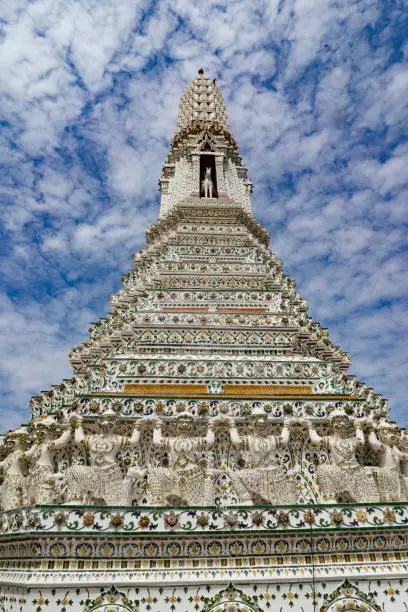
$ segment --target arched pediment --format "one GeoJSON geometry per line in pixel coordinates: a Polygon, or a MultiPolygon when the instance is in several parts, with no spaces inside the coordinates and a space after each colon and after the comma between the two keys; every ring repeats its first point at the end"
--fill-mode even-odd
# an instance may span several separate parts
{"type": "Polygon", "coordinates": [[[203,598],[204,604],[201,612],[264,612],[258,605],[258,597],[254,596],[250,597],[241,590],[236,588],[231,582],[227,587],[227,588],[220,591],[217,594],[210,598],[203,598]]]}
{"type": "Polygon", "coordinates": [[[325,605],[320,608],[321,612],[378,612],[381,610],[380,606],[375,603],[374,596],[370,593],[364,593],[346,579],[329,597],[325,605]]]}
{"type": "Polygon", "coordinates": [[[101,593],[98,597],[93,600],[87,600],[83,609],[83,612],[135,612],[138,608],[137,604],[132,603],[123,592],[119,592],[113,585],[109,590],[101,593]]]}
{"type": "Polygon", "coordinates": [[[128,612],[132,609],[119,603],[112,604],[106,603],[102,603],[102,604],[92,608],[90,610],[97,612],[128,612]]]}
{"type": "Polygon", "coordinates": [[[204,130],[199,136],[197,140],[197,148],[201,151],[205,152],[206,151],[210,152],[214,152],[217,146],[211,134],[208,130],[204,130]]]}

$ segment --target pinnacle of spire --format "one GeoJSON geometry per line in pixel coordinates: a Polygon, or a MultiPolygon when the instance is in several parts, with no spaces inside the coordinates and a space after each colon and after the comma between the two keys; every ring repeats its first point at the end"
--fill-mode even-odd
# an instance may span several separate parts
{"type": "Polygon", "coordinates": [[[184,132],[198,122],[202,122],[216,125],[220,128],[230,133],[230,128],[225,103],[222,95],[216,84],[216,79],[208,78],[204,75],[204,69],[200,67],[198,74],[182,93],[179,105],[179,110],[176,134],[184,132]]]}

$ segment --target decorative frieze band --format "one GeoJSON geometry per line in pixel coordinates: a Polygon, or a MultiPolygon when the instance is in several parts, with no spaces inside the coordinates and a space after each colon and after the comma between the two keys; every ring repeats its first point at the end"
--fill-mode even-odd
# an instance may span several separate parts
{"type": "Polygon", "coordinates": [[[408,504],[404,503],[390,504],[315,505],[274,507],[270,506],[201,508],[197,507],[172,508],[164,507],[124,507],[91,506],[83,507],[61,506],[39,506],[7,511],[0,514],[0,537],[21,534],[52,534],[56,533],[91,534],[113,533],[130,534],[159,534],[166,533],[191,534],[215,533],[272,532],[319,533],[323,531],[343,531],[347,532],[388,529],[396,529],[407,530],[408,518],[408,504]]]}

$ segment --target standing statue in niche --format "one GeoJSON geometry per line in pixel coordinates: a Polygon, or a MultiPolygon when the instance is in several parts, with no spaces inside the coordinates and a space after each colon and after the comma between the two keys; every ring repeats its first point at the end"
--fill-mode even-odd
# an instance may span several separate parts
{"type": "Polygon", "coordinates": [[[312,423],[306,421],[309,432],[309,437],[312,444],[325,447],[330,451],[330,464],[319,465],[317,469],[317,478],[322,491],[324,503],[338,503],[341,494],[348,494],[354,502],[363,503],[378,502],[379,495],[371,468],[360,465],[356,457],[356,451],[364,446],[365,438],[362,428],[362,419],[353,422],[343,410],[334,410],[329,417],[333,433],[327,436],[322,437],[318,435],[312,423]]]}
{"type": "Polygon", "coordinates": [[[28,434],[26,428],[20,427],[6,435],[4,443],[5,450],[9,453],[4,460],[0,461],[0,470],[2,471],[4,479],[0,489],[0,505],[3,510],[8,510],[21,507],[27,505],[27,489],[26,484],[24,455],[27,448],[28,439],[28,434]]]}
{"type": "Polygon", "coordinates": [[[377,436],[375,430],[371,430],[368,436],[368,443],[377,456],[380,468],[373,470],[376,478],[381,502],[396,502],[401,501],[401,489],[400,466],[402,454],[398,446],[400,439],[400,432],[399,428],[386,421],[381,421],[377,428],[377,436]]]}
{"type": "MultiPolygon", "coordinates": [[[[90,433],[85,435],[82,424],[82,417],[74,414],[71,418],[76,421],[74,438],[75,444],[83,448],[86,453],[89,465],[73,465],[69,468],[67,476],[68,485],[67,500],[68,504],[85,503],[92,501],[101,501],[108,505],[128,505],[132,479],[128,476],[124,477],[121,469],[117,461],[117,453],[136,446],[140,438],[141,423],[136,423],[131,438],[115,434],[113,430],[117,422],[117,416],[113,410],[108,409],[100,416],[99,424],[102,433],[90,433]]],[[[136,476],[133,470],[132,477],[136,476]]]]}
{"type": "Polygon", "coordinates": [[[204,193],[204,197],[207,198],[212,198],[213,196],[213,182],[211,176],[211,167],[206,167],[204,180],[202,182],[202,192],[204,193]]]}
{"type": "Polygon", "coordinates": [[[32,446],[25,454],[25,458],[35,463],[30,467],[27,479],[28,483],[28,504],[52,504],[57,502],[57,493],[55,484],[58,479],[62,478],[62,474],[55,473],[54,458],[57,451],[67,446],[71,439],[72,433],[71,426],[66,424],[65,428],[51,417],[41,418],[32,425],[35,437],[35,442],[32,446]]]}
{"type": "Polygon", "coordinates": [[[254,503],[265,503],[274,505],[291,504],[297,504],[296,482],[293,476],[286,473],[279,464],[276,457],[276,453],[279,446],[288,445],[290,434],[288,422],[285,422],[279,438],[270,432],[270,424],[267,417],[259,415],[253,417],[250,434],[240,437],[235,421],[230,420],[230,436],[232,444],[241,451],[241,460],[244,465],[243,469],[237,470],[231,473],[231,478],[241,503],[250,505],[254,503]]]}
{"type": "Polygon", "coordinates": [[[183,505],[191,506],[196,505],[214,505],[214,487],[211,476],[205,472],[205,468],[200,461],[197,454],[201,452],[207,452],[214,444],[214,437],[213,423],[209,422],[206,437],[196,437],[194,419],[189,413],[180,413],[177,418],[175,426],[175,435],[170,437],[162,437],[162,421],[153,419],[153,445],[167,452],[168,467],[150,467],[148,471],[148,487],[153,498],[154,504],[183,505]]]}

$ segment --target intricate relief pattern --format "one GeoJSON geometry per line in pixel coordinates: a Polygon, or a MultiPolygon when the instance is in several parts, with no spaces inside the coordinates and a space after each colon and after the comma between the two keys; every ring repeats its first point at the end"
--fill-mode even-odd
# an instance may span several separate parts
{"type": "Polygon", "coordinates": [[[74,376],[31,399],[32,421],[0,440],[0,609],[9,612],[119,612],[140,610],[248,611],[301,609],[340,610],[402,610],[407,587],[402,577],[408,572],[408,437],[388,420],[388,402],[349,373],[350,357],[330,340],[327,329],[310,317],[307,303],[268,246],[269,234],[252,216],[251,183],[229,126],[223,99],[213,80],[200,73],[182,96],[177,130],[160,181],[161,201],[159,219],[146,232],[146,246],[133,256],[133,268],[122,277],[122,287],[110,300],[112,311],[89,328],[89,339],[70,353],[74,376]],[[346,576],[366,579],[362,584],[341,583],[346,576]]]}

